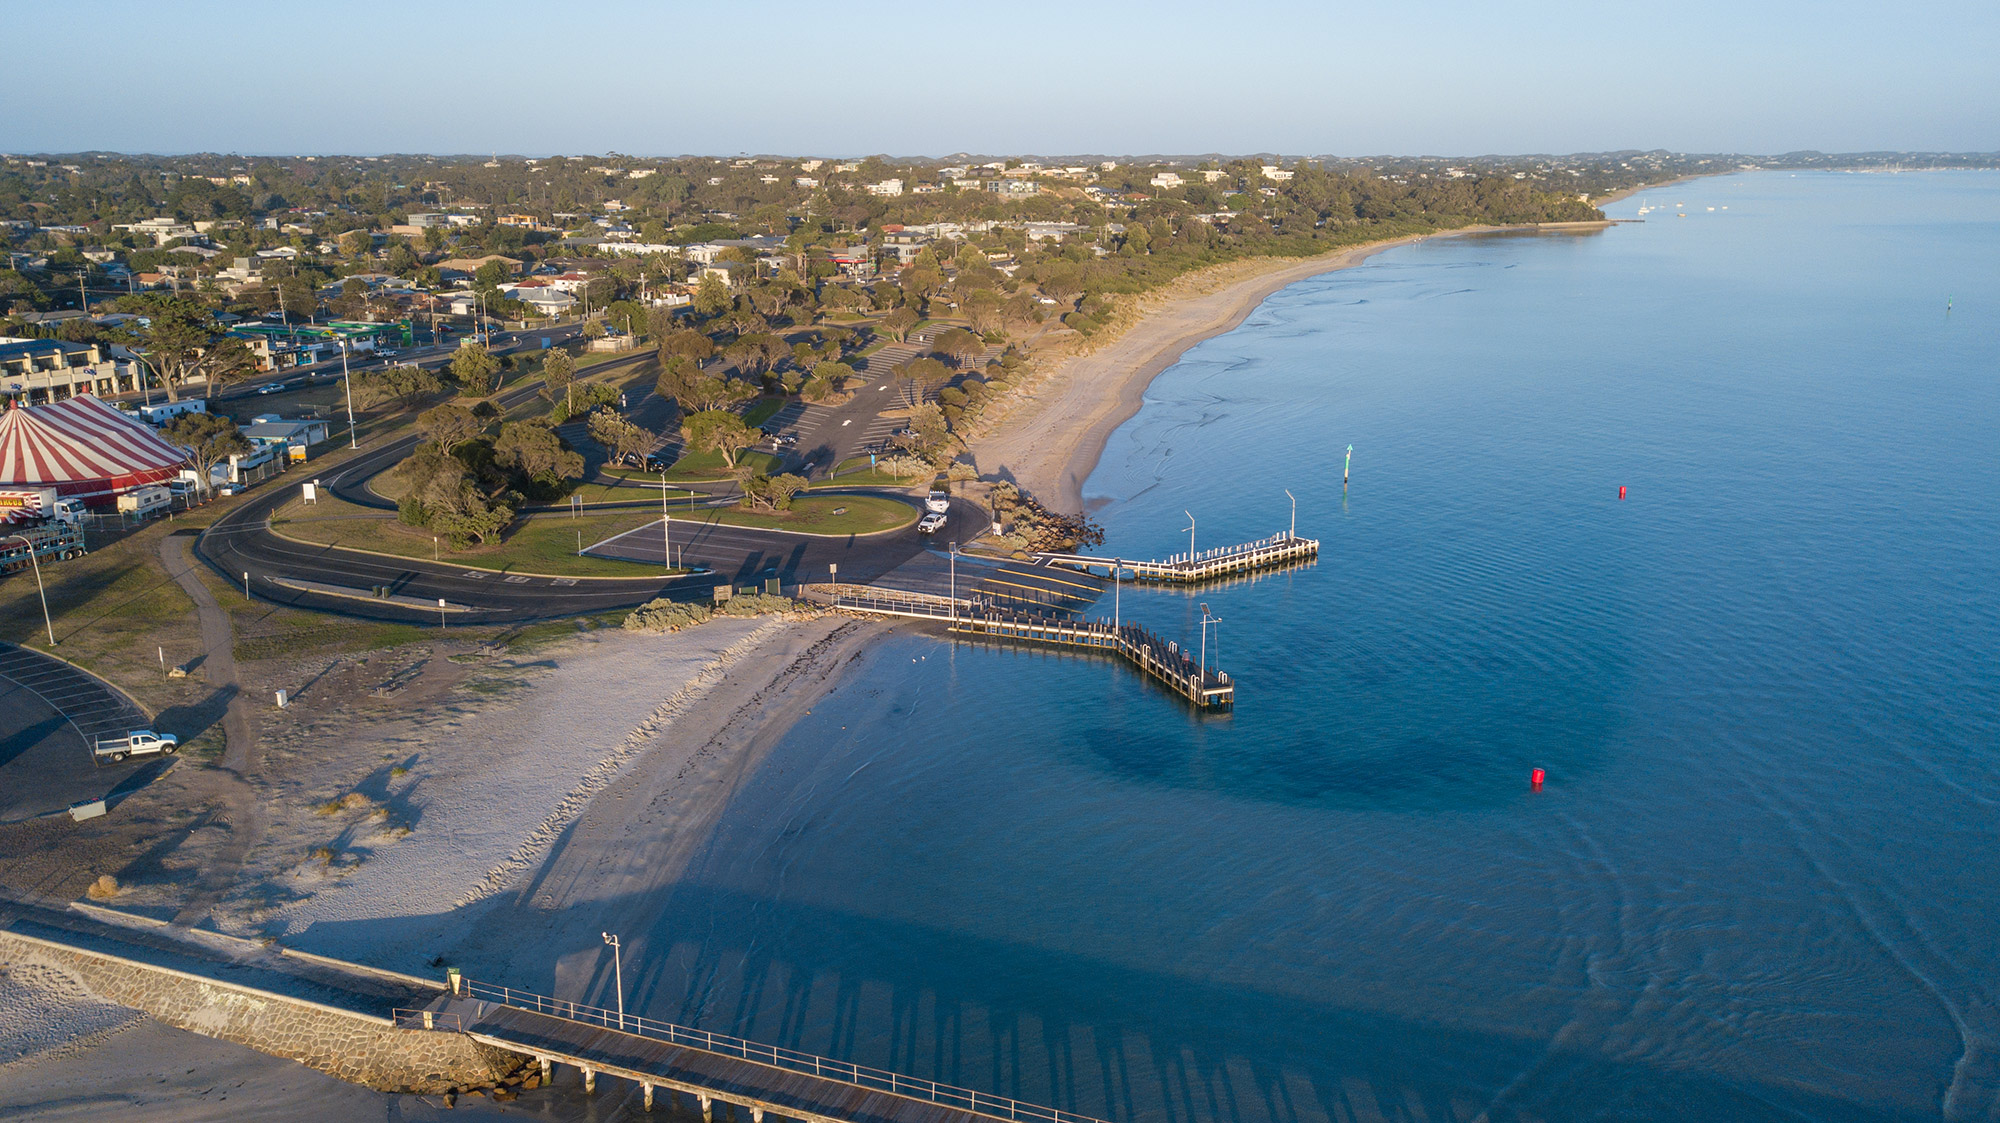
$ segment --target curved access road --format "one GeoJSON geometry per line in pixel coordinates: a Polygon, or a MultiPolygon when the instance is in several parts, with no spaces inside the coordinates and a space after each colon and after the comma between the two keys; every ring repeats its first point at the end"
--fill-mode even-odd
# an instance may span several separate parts
{"type": "MultiPolygon", "coordinates": [[[[268,520],[296,485],[280,482],[252,494],[200,535],[195,552],[224,578],[258,598],[295,607],[397,622],[456,624],[510,623],[624,609],[663,595],[684,599],[706,599],[718,583],[749,584],[776,578],[787,585],[825,580],[832,565],[843,580],[871,581],[897,570],[897,581],[915,587],[946,586],[949,567],[943,555],[947,540],[976,537],[988,517],[975,503],[954,498],[946,532],[924,537],[913,527],[867,536],[831,537],[674,519],[676,561],[705,571],[678,577],[596,578],[511,575],[444,562],[390,556],[296,541],[273,534],[268,520]]],[[[390,510],[394,505],[366,488],[367,480],[406,458],[421,438],[412,434],[364,452],[321,475],[320,483],[345,501],[390,510]]],[[[642,530],[600,545],[592,554],[661,565],[665,546],[657,534],[642,530]]],[[[500,396],[502,406],[512,406],[537,391],[538,383],[528,383],[500,396]]],[[[649,498],[632,500],[630,507],[652,506],[649,498]]]]}

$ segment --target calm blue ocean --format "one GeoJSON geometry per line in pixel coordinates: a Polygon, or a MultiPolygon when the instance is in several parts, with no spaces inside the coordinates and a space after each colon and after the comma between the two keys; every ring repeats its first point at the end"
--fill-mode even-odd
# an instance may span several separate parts
{"type": "Polygon", "coordinates": [[[636,1000],[645,1013],[1123,1120],[1993,1119],[2000,1114],[2000,174],[1858,175],[1759,173],[1655,189],[1612,208],[1646,222],[1585,234],[1435,239],[1287,289],[1158,378],[1085,487],[1117,553],[1144,558],[1185,548],[1190,510],[1198,548],[1267,535],[1296,519],[1325,549],[1317,566],[1194,594],[1127,588],[1124,614],[1193,643],[1203,601],[1221,618],[1209,653],[1241,686],[1236,713],[1204,719],[1116,663],[904,636],[885,643],[769,757],[640,948],[636,1000]],[[1341,489],[1341,453],[1353,444],[1354,482],[1341,489]]]}

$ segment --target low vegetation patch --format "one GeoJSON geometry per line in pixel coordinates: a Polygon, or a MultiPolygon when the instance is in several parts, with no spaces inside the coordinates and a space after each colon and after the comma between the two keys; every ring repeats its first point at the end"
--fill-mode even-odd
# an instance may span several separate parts
{"type": "Polygon", "coordinates": [[[786,597],[758,593],[739,595],[714,606],[702,603],[676,602],[663,598],[653,600],[630,613],[623,622],[625,630],[649,633],[675,632],[704,623],[718,615],[744,617],[775,614],[801,610],[807,607],[803,603],[786,597]]]}

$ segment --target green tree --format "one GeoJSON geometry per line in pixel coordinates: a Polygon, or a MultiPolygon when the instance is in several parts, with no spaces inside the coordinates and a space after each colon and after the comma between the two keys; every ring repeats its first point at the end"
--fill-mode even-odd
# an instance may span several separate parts
{"type": "Polygon", "coordinates": [[[705,333],[685,328],[675,329],[670,327],[665,332],[656,331],[655,336],[663,363],[674,357],[680,357],[698,364],[706,361],[714,355],[715,349],[713,341],[705,333]]]}
{"type": "Polygon", "coordinates": [[[544,383],[543,396],[552,401],[559,396],[563,398],[566,408],[573,412],[575,407],[574,390],[576,379],[574,361],[567,351],[557,348],[553,348],[545,354],[542,364],[542,372],[544,383]]]}
{"type": "Polygon", "coordinates": [[[451,362],[452,379],[469,393],[481,396],[489,395],[498,389],[498,378],[501,367],[500,360],[481,344],[462,347],[455,353],[451,362]]]}
{"type": "Polygon", "coordinates": [[[602,409],[589,414],[588,429],[591,437],[610,452],[614,460],[620,461],[647,452],[654,444],[654,436],[645,429],[625,419],[610,409],[602,409]]]}
{"type": "Polygon", "coordinates": [[[918,322],[920,318],[915,311],[906,305],[892,310],[884,316],[881,322],[883,328],[887,331],[899,342],[904,340],[907,334],[918,322]]]}
{"type": "Polygon", "coordinates": [[[692,303],[695,313],[705,318],[712,318],[728,310],[732,305],[729,289],[715,273],[703,275],[694,295],[692,303]]]}
{"type": "Polygon", "coordinates": [[[720,451],[727,465],[734,468],[736,453],[756,443],[759,434],[748,426],[739,415],[724,409],[706,409],[686,415],[682,428],[683,436],[689,446],[700,449],[720,451]]]}
{"type": "Polygon", "coordinates": [[[744,494],[743,505],[750,508],[776,511],[790,509],[794,497],[807,486],[807,481],[801,476],[787,473],[778,475],[753,474],[744,479],[742,485],[744,494]]]}
{"type": "Polygon", "coordinates": [[[951,370],[939,360],[930,356],[921,356],[906,363],[896,369],[897,376],[904,382],[906,403],[913,407],[919,404],[926,393],[945,384],[951,376],[951,370]]]}
{"type": "Polygon", "coordinates": [[[958,328],[951,328],[939,334],[933,344],[936,350],[951,357],[955,366],[963,368],[985,351],[984,341],[971,332],[958,328]]]}
{"type": "Polygon", "coordinates": [[[253,447],[233,419],[206,413],[187,413],[174,418],[162,429],[163,435],[171,442],[187,449],[198,478],[198,485],[205,494],[211,488],[211,472],[213,467],[230,456],[250,453],[253,447]]]}
{"type": "Polygon", "coordinates": [[[356,388],[365,408],[385,401],[396,400],[402,409],[409,410],[443,393],[444,384],[435,373],[416,366],[407,365],[360,372],[354,375],[356,388]]]}
{"type": "Polygon", "coordinates": [[[446,453],[451,453],[460,445],[482,434],[486,424],[468,408],[448,403],[431,408],[419,415],[416,423],[419,431],[446,453]]]}
{"type": "Polygon", "coordinates": [[[559,435],[542,421],[520,421],[504,423],[493,448],[496,462],[551,491],[560,491],[572,480],[582,477],[585,461],[581,454],[565,448],[559,435]]]}
{"type": "Polygon", "coordinates": [[[178,401],[178,390],[192,379],[203,378],[211,388],[242,379],[254,371],[254,358],[241,341],[227,337],[205,303],[187,296],[149,295],[139,300],[135,310],[149,321],[140,333],[142,360],[166,389],[169,401],[178,401]]]}

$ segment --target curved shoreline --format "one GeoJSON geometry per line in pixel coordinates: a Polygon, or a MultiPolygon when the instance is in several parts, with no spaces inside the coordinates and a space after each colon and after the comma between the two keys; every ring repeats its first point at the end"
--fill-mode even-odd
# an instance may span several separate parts
{"type": "MultiPolygon", "coordinates": [[[[1248,276],[1240,276],[1246,263],[1232,263],[1180,279],[1141,303],[1138,320],[1123,333],[1090,351],[1061,358],[1035,377],[999,421],[967,446],[982,476],[1009,479],[1059,510],[1082,513],[1081,484],[1097,466],[1112,432],[1138,412],[1150,382],[1200,342],[1234,329],[1272,294],[1302,280],[1359,265],[1384,250],[1435,238],[1540,230],[1544,226],[1479,226],[1379,240],[1305,259],[1256,259],[1248,276]]],[[[1547,224],[1562,229],[1608,226],[1610,222],[1547,224]]]]}

